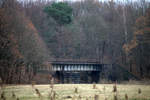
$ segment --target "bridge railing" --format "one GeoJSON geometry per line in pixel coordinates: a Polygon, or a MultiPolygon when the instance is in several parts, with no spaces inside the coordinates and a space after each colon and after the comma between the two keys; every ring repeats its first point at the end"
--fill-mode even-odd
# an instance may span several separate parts
{"type": "Polygon", "coordinates": [[[94,59],[52,59],[48,62],[51,63],[100,63],[100,60],[94,59]]]}

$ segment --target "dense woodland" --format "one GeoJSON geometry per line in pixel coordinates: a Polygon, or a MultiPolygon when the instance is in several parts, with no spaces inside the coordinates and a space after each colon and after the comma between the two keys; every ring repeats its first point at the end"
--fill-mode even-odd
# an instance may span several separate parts
{"type": "Polygon", "coordinates": [[[80,2],[66,2],[72,8],[72,12],[71,16],[70,23],[65,24],[61,24],[56,20],[52,17],[48,15],[44,9],[54,3],[54,1],[50,1],[38,0],[33,2],[32,0],[17,1],[15,0],[1,0],[0,5],[0,76],[2,80],[6,83],[29,83],[37,72],[38,67],[42,67],[41,66],[50,68],[50,64],[46,63],[52,59],[66,59],[91,60],[95,59],[100,61],[100,63],[116,65],[121,67],[125,69],[140,79],[150,79],[150,13],[150,2],[143,0],[139,0],[136,2],[129,0],[125,3],[120,1],[116,2],[112,1],[108,2],[100,2],[97,0],[87,0],[80,2]]]}

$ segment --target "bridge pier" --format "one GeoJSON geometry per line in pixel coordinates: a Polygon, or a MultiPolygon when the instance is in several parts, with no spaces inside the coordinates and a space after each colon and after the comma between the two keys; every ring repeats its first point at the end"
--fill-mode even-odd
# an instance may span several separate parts
{"type": "Polygon", "coordinates": [[[55,71],[57,72],[54,74],[54,76],[58,81],[59,79],[59,83],[64,83],[64,72],[59,71],[55,71]]]}
{"type": "Polygon", "coordinates": [[[100,78],[100,72],[98,71],[92,71],[91,74],[92,79],[92,83],[98,83],[100,78]]]}

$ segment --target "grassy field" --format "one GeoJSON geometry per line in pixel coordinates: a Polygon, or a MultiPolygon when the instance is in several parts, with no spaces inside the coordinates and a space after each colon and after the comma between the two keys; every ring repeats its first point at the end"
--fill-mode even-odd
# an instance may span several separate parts
{"type": "Polygon", "coordinates": [[[124,84],[117,85],[117,92],[113,92],[114,88],[114,85],[112,84],[96,84],[96,88],[94,90],[93,87],[95,85],[91,84],[57,84],[53,86],[53,92],[51,87],[50,89],[50,85],[36,85],[32,87],[32,85],[19,85],[5,86],[4,89],[1,89],[1,93],[3,92],[6,98],[6,100],[16,100],[15,98],[20,98],[17,100],[52,100],[52,99],[57,100],[115,100],[150,100],[150,85],[122,85],[124,84]],[[113,95],[117,95],[117,98],[113,98],[116,97],[113,95]],[[50,95],[54,98],[52,98],[50,99],[50,95]],[[125,96],[126,94],[126,98],[125,96]]]}

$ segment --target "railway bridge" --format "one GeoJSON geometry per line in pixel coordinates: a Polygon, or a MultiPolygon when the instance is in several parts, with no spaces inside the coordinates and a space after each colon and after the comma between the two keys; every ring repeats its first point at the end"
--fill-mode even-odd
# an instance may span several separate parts
{"type": "Polygon", "coordinates": [[[103,66],[105,66],[108,64],[101,64],[99,61],[95,60],[54,60],[50,62],[51,66],[51,70],[55,73],[52,75],[60,81],[60,83],[91,83],[95,82],[95,83],[99,82],[100,73],[102,70],[103,66]]]}
{"type": "MultiPolygon", "coordinates": [[[[66,60],[62,59],[57,60],[59,59],[55,60],[51,60],[50,62],[47,62],[51,64],[50,71],[54,72],[53,73],[53,77],[54,77],[59,80],[59,83],[92,83],[96,82],[95,83],[99,82],[100,74],[101,70],[102,72],[103,66],[105,66],[108,64],[101,64],[99,61],[95,60],[76,60],[64,59],[66,60]]],[[[43,67],[38,70],[43,72],[48,71],[48,69],[44,69],[47,67],[43,67]]]]}

